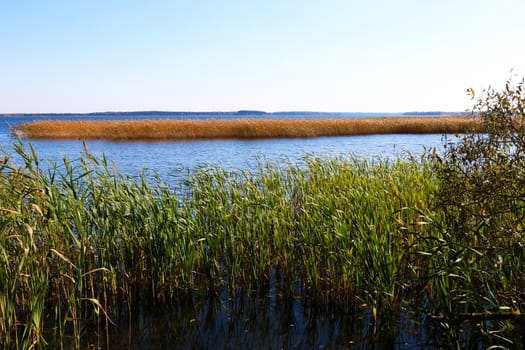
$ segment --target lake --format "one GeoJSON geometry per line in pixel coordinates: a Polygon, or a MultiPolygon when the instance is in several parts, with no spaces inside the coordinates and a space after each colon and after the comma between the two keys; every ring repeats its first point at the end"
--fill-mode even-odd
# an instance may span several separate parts
{"type": "MultiPolygon", "coordinates": [[[[202,165],[217,165],[229,170],[240,169],[250,169],[257,165],[259,159],[267,160],[274,164],[286,160],[295,164],[300,163],[302,158],[307,155],[318,157],[334,157],[354,155],[361,158],[372,159],[393,159],[397,157],[406,157],[408,153],[416,156],[422,154],[426,148],[441,148],[443,143],[443,135],[438,134],[422,135],[396,134],[392,135],[382,135],[308,138],[292,139],[184,141],[170,142],[122,142],[88,141],[89,152],[95,155],[104,155],[115,164],[119,172],[134,176],[146,168],[159,174],[161,178],[169,182],[178,177],[187,170],[191,170],[202,165]]],[[[86,119],[190,119],[219,119],[262,118],[261,114],[210,114],[153,114],[120,114],[20,116],[0,117],[0,147],[8,148],[14,139],[10,129],[18,124],[45,119],[75,120],[86,119]]],[[[82,140],[52,141],[35,140],[31,143],[42,160],[60,161],[64,156],[71,160],[79,157],[84,150],[82,140]]],[[[375,114],[319,114],[313,113],[299,116],[294,114],[288,115],[279,114],[271,117],[290,118],[333,118],[367,116],[373,117],[375,114]]]]}

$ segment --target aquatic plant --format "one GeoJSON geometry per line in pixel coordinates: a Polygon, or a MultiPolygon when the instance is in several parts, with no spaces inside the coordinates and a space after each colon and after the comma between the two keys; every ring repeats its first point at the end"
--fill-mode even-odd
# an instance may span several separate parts
{"type": "Polygon", "coordinates": [[[453,116],[442,116],[438,117],[399,117],[377,118],[303,119],[246,119],[224,120],[98,120],[67,121],[59,120],[37,121],[22,124],[16,127],[14,133],[33,139],[100,139],[121,141],[132,140],[182,140],[205,139],[241,139],[284,138],[384,134],[428,134],[461,133],[472,128],[472,121],[469,117],[453,116]]]}
{"type": "MultiPolygon", "coordinates": [[[[93,157],[88,151],[79,159],[44,165],[30,146],[18,140],[11,151],[5,151],[0,167],[0,342],[3,347],[26,348],[69,345],[81,349],[84,334],[100,334],[98,346],[111,347],[110,331],[119,316],[141,308],[145,299],[158,306],[188,295],[215,295],[227,293],[233,298],[247,293],[284,298],[299,298],[311,305],[340,307],[350,310],[368,310],[372,322],[392,323],[401,312],[445,317],[456,311],[492,311],[493,305],[506,306],[511,299],[513,315],[519,315],[523,306],[521,269],[525,255],[515,255],[511,263],[505,262],[505,271],[485,254],[474,254],[481,249],[464,246],[454,233],[446,229],[445,212],[433,205],[433,197],[440,184],[432,171],[432,163],[424,160],[366,161],[352,157],[329,159],[305,157],[302,164],[270,164],[262,160],[256,170],[229,171],[215,167],[202,167],[188,174],[181,183],[167,184],[145,172],[139,177],[131,178],[113,168],[107,159],[93,157]],[[480,291],[486,292],[487,309],[479,309],[480,291]],[[484,274],[501,277],[479,280],[481,268],[484,274]],[[462,252],[473,252],[467,260],[462,252]]],[[[511,236],[493,241],[488,249],[507,247],[511,236]]]]}

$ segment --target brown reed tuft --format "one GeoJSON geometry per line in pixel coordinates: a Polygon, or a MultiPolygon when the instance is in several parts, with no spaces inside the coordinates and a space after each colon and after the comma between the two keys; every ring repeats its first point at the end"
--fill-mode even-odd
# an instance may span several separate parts
{"type": "Polygon", "coordinates": [[[413,134],[462,133],[475,130],[473,119],[469,117],[451,116],[442,116],[438,117],[404,117],[341,119],[268,119],[202,120],[115,120],[59,121],[55,120],[39,121],[22,124],[15,128],[15,132],[31,139],[99,139],[119,141],[134,140],[167,140],[227,139],[295,138],[327,136],[338,136],[384,134],[413,134]]]}

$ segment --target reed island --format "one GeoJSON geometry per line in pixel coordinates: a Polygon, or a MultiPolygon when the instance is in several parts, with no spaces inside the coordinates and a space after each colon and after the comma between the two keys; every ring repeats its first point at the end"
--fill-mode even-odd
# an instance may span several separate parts
{"type": "Polygon", "coordinates": [[[118,141],[135,140],[163,140],[168,141],[210,139],[252,139],[275,138],[294,138],[382,134],[410,134],[463,133],[472,128],[474,124],[470,117],[460,116],[440,116],[438,117],[398,117],[364,118],[306,119],[245,119],[171,120],[84,120],[74,121],[48,120],[22,124],[16,127],[15,133],[31,139],[77,139],[90,140],[94,139],[118,141]]]}

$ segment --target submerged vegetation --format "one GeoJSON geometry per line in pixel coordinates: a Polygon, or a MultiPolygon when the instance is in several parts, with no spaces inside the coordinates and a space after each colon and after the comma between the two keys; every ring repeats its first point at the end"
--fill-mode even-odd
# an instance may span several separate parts
{"type": "Polygon", "coordinates": [[[144,307],[145,300],[159,306],[194,295],[227,295],[233,299],[250,294],[287,300],[298,298],[309,305],[369,312],[371,323],[381,328],[401,319],[438,328],[445,345],[465,346],[461,333],[467,326],[489,345],[517,348],[524,346],[525,260],[523,174],[525,154],[522,127],[524,115],[523,82],[516,86],[508,84],[502,94],[490,90],[480,102],[474,116],[488,133],[467,135],[458,143],[426,158],[393,161],[368,161],[352,158],[325,159],[305,157],[302,164],[269,164],[262,161],[256,169],[231,171],[207,166],[188,174],[183,182],[171,186],[145,173],[135,178],[120,174],[103,158],[95,158],[87,152],[78,160],[63,159],[59,164],[44,164],[30,146],[18,141],[4,154],[0,163],[0,342],[1,348],[86,347],[83,336],[97,334],[96,346],[109,348],[118,317],[144,307]]]}
{"type": "Polygon", "coordinates": [[[152,120],[86,121],[38,121],[20,125],[16,128],[15,132],[32,139],[100,139],[120,141],[131,140],[184,140],[207,139],[249,139],[272,138],[285,138],[382,134],[427,134],[460,133],[471,130],[473,125],[471,118],[458,116],[440,116],[438,117],[397,117],[353,119],[250,119],[224,120],[152,120]]]}

